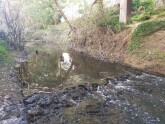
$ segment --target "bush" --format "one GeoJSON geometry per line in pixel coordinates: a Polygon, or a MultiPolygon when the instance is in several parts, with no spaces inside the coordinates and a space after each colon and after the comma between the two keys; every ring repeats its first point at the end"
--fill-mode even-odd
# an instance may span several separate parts
{"type": "Polygon", "coordinates": [[[133,0],[132,3],[132,10],[135,11],[141,6],[141,4],[140,0],[133,0]]]}
{"type": "Polygon", "coordinates": [[[142,7],[146,10],[152,9],[154,6],[154,0],[143,0],[145,1],[137,0],[133,0],[132,3],[132,10],[134,11],[138,10],[139,7],[142,7]]]}
{"type": "Polygon", "coordinates": [[[113,31],[116,32],[120,31],[125,28],[125,27],[124,23],[120,23],[119,20],[119,9],[117,8],[114,8],[110,9],[106,9],[105,12],[105,18],[101,20],[98,22],[99,26],[104,26],[106,25],[110,26],[113,31]]]}

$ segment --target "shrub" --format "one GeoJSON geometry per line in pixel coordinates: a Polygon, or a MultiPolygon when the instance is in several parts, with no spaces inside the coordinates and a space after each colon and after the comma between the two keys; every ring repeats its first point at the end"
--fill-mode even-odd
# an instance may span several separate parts
{"type": "Polygon", "coordinates": [[[98,24],[100,25],[98,26],[103,26],[107,25],[110,26],[113,31],[116,32],[120,31],[125,28],[125,27],[124,23],[120,23],[119,20],[119,9],[117,8],[114,8],[110,9],[106,9],[105,12],[105,18],[100,20],[99,20],[98,24]]]}
{"type": "Polygon", "coordinates": [[[146,10],[152,9],[154,6],[154,0],[143,0],[145,1],[137,0],[133,0],[132,3],[132,10],[134,11],[138,10],[139,7],[142,7],[146,10]]]}

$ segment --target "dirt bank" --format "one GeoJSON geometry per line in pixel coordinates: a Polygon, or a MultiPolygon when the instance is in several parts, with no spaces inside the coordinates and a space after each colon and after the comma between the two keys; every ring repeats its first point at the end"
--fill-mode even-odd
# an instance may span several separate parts
{"type": "Polygon", "coordinates": [[[134,53],[129,52],[128,49],[131,39],[132,29],[130,28],[128,29],[123,31],[117,34],[113,35],[109,33],[104,34],[104,33],[96,38],[90,36],[90,40],[86,41],[85,45],[78,41],[78,42],[71,43],[70,47],[75,50],[79,52],[82,52],[86,54],[95,58],[107,61],[121,63],[121,64],[130,66],[144,71],[147,72],[155,73],[165,75],[165,32],[164,30],[158,31],[150,35],[145,37],[144,42],[142,46],[138,52],[134,53]],[[92,41],[97,41],[95,40],[99,41],[96,43],[92,43],[92,41]]]}

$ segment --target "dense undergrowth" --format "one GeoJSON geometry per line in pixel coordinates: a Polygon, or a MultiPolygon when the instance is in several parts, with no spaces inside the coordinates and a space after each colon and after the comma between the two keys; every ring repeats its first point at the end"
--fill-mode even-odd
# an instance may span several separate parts
{"type": "Polygon", "coordinates": [[[99,23],[99,26],[110,26],[111,30],[115,32],[115,33],[118,32],[122,31],[125,27],[124,23],[119,22],[119,9],[116,5],[114,8],[110,9],[105,9],[105,14],[104,19],[100,20],[101,21],[97,23],[99,23]]]}
{"type": "Polygon", "coordinates": [[[143,42],[144,42],[144,38],[149,35],[150,35],[155,32],[160,30],[164,30],[165,28],[165,20],[159,20],[157,21],[151,21],[145,22],[139,25],[132,34],[131,41],[131,43],[129,47],[129,51],[131,52],[138,51],[140,47],[141,47],[143,42]]]}
{"type": "Polygon", "coordinates": [[[0,39],[0,64],[4,63],[5,62],[9,62],[11,58],[8,51],[8,47],[6,43],[5,44],[4,40],[0,39]]]}
{"type": "Polygon", "coordinates": [[[154,17],[157,18],[165,17],[165,7],[155,7],[157,8],[150,9],[143,12],[143,11],[134,15],[133,17],[132,15],[131,21],[143,21],[151,19],[154,17]]]}

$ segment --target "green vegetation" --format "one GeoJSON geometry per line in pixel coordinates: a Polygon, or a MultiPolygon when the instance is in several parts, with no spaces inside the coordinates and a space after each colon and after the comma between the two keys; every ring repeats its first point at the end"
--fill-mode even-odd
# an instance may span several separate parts
{"type": "Polygon", "coordinates": [[[139,25],[132,34],[131,41],[131,43],[129,47],[129,51],[132,52],[139,50],[140,46],[141,47],[144,40],[144,37],[153,33],[159,30],[165,29],[165,22],[164,20],[161,20],[157,21],[151,21],[145,22],[139,25]]]}
{"type": "Polygon", "coordinates": [[[111,28],[111,30],[115,31],[113,32],[118,32],[124,29],[125,27],[124,23],[120,23],[119,20],[119,8],[113,7],[115,8],[107,9],[105,10],[105,14],[104,18],[99,20],[98,23],[99,26],[110,26],[111,28]]]}
{"type": "Polygon", "coordinates": [[[141,13],[143,14],[136,15],[131,18],[131,21],[142,21],[149,20],[151,16],[149,15],[151,14],[145,13],[141,13]]]}
{"type": "Polygon", "coordinates": [[[7,47],[5,42],[1,39],[0,40],[0,64],[5,63],[3,62],[8,62],[10,60],[10,56],[7,49],[9,47],[7,47]]]}
{"type": "Polygon", "coordinates": [[[141,6],[141,10],[142,9],[146,10],[153,9],[154,5],[154,0],[144,0],[146,1],[142,0],[144,1],[140,0],[133,0],[132,3],[132,10],[135,11],[137,11],[141,6]]]}
{"type": "Polygon", "coordinates": [[[158,15],[165,12],[165,7],[158,7],[154,8],[148,12],[151,16],[156,15],[158,15]]]}
{"type": "Polygon", "coordinates": [[[145,12],[141,12],[140,14],[134,14],[136,15],[132,16],[131,21],[142,21],[149,20],[149,19],[153,17],[151,16],[157,16],[158,18],[163,17],[165,17],[165,7],[158,7],[150,9],[145,12]]]}

